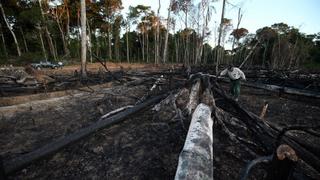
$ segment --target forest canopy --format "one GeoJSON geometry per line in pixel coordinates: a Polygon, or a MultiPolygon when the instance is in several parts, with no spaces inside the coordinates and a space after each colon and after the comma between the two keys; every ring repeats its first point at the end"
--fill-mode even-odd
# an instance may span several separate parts
{"type": "MultiPolygon", "coordinates": [[[[308,64],[320,64],[320,33],[314,34],[304,34],[297,28],[289,25],[284,22],[279,22],[267,27],[262,27],[252,34],[246,28],[241,26],[242,13],[239,8],[238,18],[229,19],[222,16],[219,28],[215,29],[209,26],[212,16],[221,16],[215,13],[215,8],[210,0],[195,1],[191,0],[170,0],[170,7],[162,7],[159,0],[159,7],[169,9],[167,17],[160,16],[159,9],[155,12],[148,6],[142,5],[130,6],[129,11],[124,14],[122,0],[109,0],[91,1],[87,0],[86,4],[87,54],[87,61],[94,62],[98,56],[106,61],[119,62],[166,63],[203,64],[209,63],[213,64],[217,63],[221,64],[230,63],[240,65],[245,59],[248,65],[257,65],[272,69],[293,69],[308,64]],[[219,43],[213,47],[209,44],[209,38],[219,39],[219,43]],[[228,49],[224,47],[226,43],[232,44],[232,48],[228,49]],[[183,24],[183,27],[178,27],[178,22],[183,24]]],[[[80,1],[70,0],[51,1],[47,0],[5,0],[0,3],[1,16],[0,21],[0,64],[26,64],[40,60],[63,61],[70,64],[79,62],[81,45],[80,1]]]]}

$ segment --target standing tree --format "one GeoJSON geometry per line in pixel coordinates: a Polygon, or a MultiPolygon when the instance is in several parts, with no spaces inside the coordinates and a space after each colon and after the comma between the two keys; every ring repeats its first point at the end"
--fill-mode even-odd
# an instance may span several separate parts
{"type": "Polygon", "coordinates": [[[87,44],[86,26],[86,4],[85,0],[81,0],[81,74],[82,78],[86,78],[87,77],[86,68],[86,62],[87,44]]]}
{"type": "MultiPolygon", "coordinates": [[[[236,28],[232,33],[237,32],[238,32],[239,26],[241,22],[243,15],[241,12],[241,8],[239,8],[238,13],[238,20],[236,28]]],[[[232,49],[231,50],[233,51],[235,43],[235,41],[236,39],[239,44],[239,39],[242,37],[237,38],[235,35],[235,34],[239,34],[237,33],[233,34],[230,35],[234,35],[233,41],[232,44],[232,49]]]]}
{"type": "Polygon", "coordinates": [[[112,58],[112,36],[113,24],[117,17],[117,13],[122,9],[122,4],[121,0],[104,0],[103,2],[102,0],[103,6],[102,6],[106,22],[106,32],[108,40],[108,54],[110,61],[112,58]]]}
{"type": "Polygon", "coordinates": [[[21,56],[21,52],[20,47],[15,34],[11,26],[10,26],[5,14],[2,4],[1,2],[0,4],[0,10],[2,14],[4,20],[9,30],[13,37],[16,47],[18,55],[19,56],[21,56]]]}
{"type": "MultiPolygon", "coordinates": [[[[55,47],[54,47],[52,38],[47,25],[48,21],[46,17],[45,16],[45,15],[42,4],[42,0],[38,0],[39,5],[42,19],[42,21],[46,35],[47,38],[50,51],[50,52],[52,55],[55,61],[56,59],[57,61],[57,56],[55,47]]],[[[48,4],[44,4],[47,6],[48,6],[48,4]]]]}
{"type": "Polygon", "coordinates": [[[170,2],[168,10],[167,23],[165,41],[163,55],[163,60],[161,60],[165,63],[167,60],[168,42],[168,40],[170,29],[170,24],[172,20],[171,19],[171,12],[173,7],[174,1],[175,0],[170,0],[170,2]]]}

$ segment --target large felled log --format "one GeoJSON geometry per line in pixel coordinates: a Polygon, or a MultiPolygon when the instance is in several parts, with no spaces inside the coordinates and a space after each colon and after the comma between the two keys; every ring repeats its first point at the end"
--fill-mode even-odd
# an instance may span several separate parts
{"type": "Polygon", "coordinates": [[[199,102],[200,89],[201,83],[200,79],[197,79],[195,84],[192,86],[189,98],[189,101],[186,108],[188,112],[188,114],[192,114],[193,111],[197,106],[199,102]]]}
{"type": "Polygon", "coordinates": [[[249,87],[253,87],[263,89],[270,91],[276,92],[279,93],[283,93],[295,95],[304,96],[315,98],[320,98],[320,93],[315,92],[301,89],[292,88],[280,86],[274,85],[263,84],[257,83],[244,82],[242,84],[249,87]]]}
{"type": "Polygon", "coordinates": [[[191,122],[185,143],[183,149],[180,154],[178,166],[175,177],[176,180],[180,180],[209,179],[213,179],[213,153],[212,142],[213,144],[212,129],[213,121],[211,118],[211,108],[201,102],[197,107],[192,116],[191,122]]]}
{"type": "MultiPolygon", "coordinates": [[[[278,93],[284,93],[294,95],[310,97],[315,98],[320,98],[320,93],[312,91],[301,89],[293,88],[282,86],[267,84],[258,83],[248,82],[242,82],[241,85],[262,89],[278,93]]],[[[231,81],[227,78],[222,77],[218,77],[219,81],[228,82],[230,82],[231,81]]],[[[217,77],[213,75],[212,75],[202,74],[209,77],[217,77]]]]}
{"type": "Polygon", "coordinates": [[[54,153],[68,145],[77,141],[85,137],[102,129],[110,126],[120,122],[124,120],[129,116],[159,101],[165,97],[165,95],[160,95],[153,98],[146,100],[145,102],[135,106],[111,117],[104,119],[93,124],[76,132],[65,137],[62,137],[34,151],[21,156],[8,162],[4,162],[4,168],[3,172],[7,175],[17,171],[27,166],[31,163],[54,153]]]}

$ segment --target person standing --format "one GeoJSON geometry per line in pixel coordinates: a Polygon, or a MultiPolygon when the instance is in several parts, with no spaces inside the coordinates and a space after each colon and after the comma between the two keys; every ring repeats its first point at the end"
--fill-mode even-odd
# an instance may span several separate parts
{"type": "Polygon", "coordinates": [[[238,100],[240,93],[240,80],[246,80],[245,74],[239,68],[229,65],[228,68],[224,69],[220,74],[220,76],[223,76],[228,75],[228,76],[230,80],[230,90],[231,94],[235,100],[235,101],[239,101],[238,100]]]}

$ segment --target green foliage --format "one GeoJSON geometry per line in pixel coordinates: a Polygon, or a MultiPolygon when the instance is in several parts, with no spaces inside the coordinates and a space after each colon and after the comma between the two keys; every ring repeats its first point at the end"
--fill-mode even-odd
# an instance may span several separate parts
{"type": "Polygon", "coordinates": [[[309,62],[304,64],[303,67],[307,69],[314,70],[319,70],[320,68],[320,62],[318,61],[316,62],[309,62]]]}
{"type": "MultiPolygon", "coordinates": [[[[168,62],[186,63],[196,63],[197,54],[201,46],[201,63],[215,63],[215,58],[212,47],[206,43],[206,38],[210,33],[210,27],[203,36],[201,30],[202,23],[197,22],[196,11],[192,0],[182,0],[172,1],[171,10],[175,13],[171,16],[177,15],[176,19],[182,22],[192,19],[190,24],[185,23],[185,29],[176,29],[172,27],[180,24],[171,19],[171,29],[166,29],[162,20],[152,11],[150,6],[139,5],[134,7],[130,6],[128,14],[124,18],[120,13],[123,8],[121,0],[102,0],[100,1],[87,1],[87,19],[91,34],[92,52],[109,61],[122,61],[127,59],[127,51],[129,51],[130,62],[153,62],[155,58],[156,29],[159,21],[160,33],[160,55],[161,57],[167,31],[171,32],[168,39],[168,62]],[[127,48],[127,37],[128,39],[128,50],[127,48]],[[199,23],[199,27],[195,26],[199,23]]],[[[10,0],[2,3],[9,21],[12,25],[23,53],[21,57],[17,59],[17,63],[30,63],[44,59],[40,38],[41,34],[47,56],[51,61],[52,57],[49,46],[49,39],[52,38],[54,49],[58,54],[58,59],[66,60],[71,59],[78,61],[80,56],[79,13],[79,1],[71,0],[63,0],[61,5],[49,8],[47,1],[42,1],[42,8],[45,13],[42,19],[38,1],[10,0]],[[63,36],[70,54],[64,52],[63,36]],[[48,27],[49,35],[45,32],[48,27]]],[[[226,55],[227,59],[236,63],[241,63],[256,44],[256,48],[248,63],[252,65],[261,65],[271,69],[278,68],[296,68],[302,65],[311,66],[320,63],[320,33],[311,35],[302,34],[298,29],[283,23],[277,23],[267,27],[260,28],[255,34],[248,34],[248,29],[240,28],[231,33],[237,41],[235,50],[226,55]]],[[[5,48],[9,57],[16,56],[15,43],[1,16],[0,20],[1,26],[0,32],[4,35],[5,45],[4,47],[1,39],[0,54],[0,63],[5,63],[6,55],[5,48]]],[[[230,24],[231,19],[224,19],[225,25],[230,24]]]]}
{"type": "Polygon", "coordinates": [[[267,68],[274,69],[292,69],[299,68],[303,64],[308,64],[313,62],[317,62],[319,58],[319,48],[314,40],[318,37],[315,35],[307,35],[302,33],[296,28],[288,25],[284,23],[277,23],[269,27],[264,27],[256,31],[256,36],[251,35],[246,37],[245,41],[241,46],[245,48],[254,46],[252,45],[258,43],[254,51],[253,56],[251,62],[250,60],[251,65],[261,65],[267,68]]]}
{"type": "Polygon", "coordinates": [[[16,62],[15,60],[14,63],[16,65],[25,65],[35,62],[44,61],[43,54],[42,56],[41,52],[32,52],[28,53],[23,53],[21,57],[17,58],[16,62]]]}

